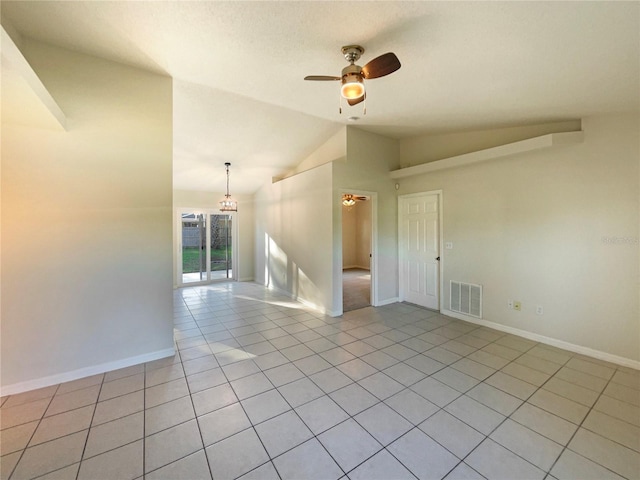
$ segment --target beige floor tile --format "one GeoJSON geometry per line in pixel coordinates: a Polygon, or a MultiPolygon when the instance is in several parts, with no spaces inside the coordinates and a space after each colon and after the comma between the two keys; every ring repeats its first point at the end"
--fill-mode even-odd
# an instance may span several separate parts
{"type": "Polygon", "coordinates": [[[117,397],[118,396],[125,395],[144,388],[144,374],[137,374],[109,382],[105,382],[102,387],[99,400],[102,401],[117,397]]]}
{"type": "Polygon", "coordinates": [[[590,389],[599,393],[603,391],[608,382],[608,380],[586,373],[564,366],[553,376],[555,377],[577,385],[590,389]]]}
{"type": "Polygon", "coordinates": [[[540,387],[550,378],[549,374],[528,367],[514,362],[502,368],[502,372],[526,382],[534,385],[540,387]]]}
{"type": "Polygon", "coordinates": [[[407,468],[415,474],[421,479],[441,478],[447,474],[459,461],[455,456],[419,429],[414,429],[390,445],[387,450],[407,468]]]}
{"type": "Polygon", "coordinates": [[[59,395],[101,384],[103,381],[105,374],[99,374],[64,383],[60,384],[60,385],[56,393],[59,395]]]}
{"type": "Polygon", "coordinates": [[[250,427],[251,423],[240,403],[235,403],[202,416],[197,419],[205,447],[222,440],[250,427]]]}
{"type": "Polygon", "coordinates": [[[568,361],[566,365],[568,367],[591,375],[599,377],[603,379],[608,380],[614,375],[615,371],[614,369],[604,366],[600,365],[592,360],[588,361],[575,357],[574,357],[568,361]]]}
{"type": "Polygon", "coordinates": [[[544,471],[548,471],[552,466],[563,450],[562,446],[524,426],[507,418],[490,436],[491,439],[520,456],[544,471]]]}
{"type": "MultiPolygon", "coordinates": [[[[169,366],[160,368],[147,372],[147,373],[144,379],[144,387],[149,388],[164,383],[184,377],[185,372],[181,363],[177,363],[169,366]]],[[[191,373],[197,373],[196,371],[191,373]]]]}
{"type": "Polygon", "coordinates": [[[184,377],[176,380],[145,389],[144,394],[145,408],[149,408],[189,395],[189,388],[187,385],[187,381],[184,377]]]}
{"type": "Polygon", "coordinates": [[[5,429],[0,432],[0,452],[4,456],[17,451],[20,451],[27,447],[29,441],[39,423],[38,421],[32,422],[5,429]]]}
{"type": "Polygon", "coordinates": [[[640,390],[636,390],[636,389],[619,384],[611,382],[607,386],[603,393],[607,396],[637,406],[635,407],[640,407],[640,390]]]}
{"type": "Polygon", "coordinates": [[[37,480],[76,480],[80,466],[80,462],[76,463],[49,473],[43,476],[38,477],[37,480]]]}
{"type": "Polygon", "coordinates": [[[9,396],[2,405],[2,409],[23,405],[38,400],[49,399],[54,396],[58,388],[58,384],[53,386],[37,389],[14,395],[9,396]]]}
{"type": "Polygon", "coordinates": [[[522,400],[483,382],[468,391],[466,395],[488,407],[506,416],[511,415],[523,402],[522,400]]]}
{"type": "Polygon", "coordinates": [[[144,410],[144,391],[138,391],[98,403],[95,410],[92,425],[97,425],[111,421],[144,410]]]}
{"type": "Polygon", "coordinates": [[[533,385],[499,371],[487,379],[485,382],[490,385],[523,400],[527,399],[536,391],[537,387],[533,385]]]}
{"type": "Polygon", "coordinates": [[[420,429],[448,450],[460,458],[466,457],[485,437],[485,436],[465,423],[443,410],[441,410],[419,425],[420,429]]]}
{"type": "Polygon", "coordinates": [[[582,427],[634,450],[640,453],[640,428],[636,426],[623,421],[600,412],[596,410],[592,410],[583,423],[582,427]]]}
{"type": "Polygon", "coordinates": [[[132,415],[108,422],[91,428],[87,442],[83,460],[116,448],[143,438],[144,430],[144,416],[143,411],[132,415]]]}
{"type": "Polygon", "coordinates": [[[602,466],[590,460],[567,449],[562,454],[550,472],[559,480],[573,480],[577,479],[586,480],[623,480],[623,478],[602,466]]]}
{"type": "Polygon", "coordinates": [[[83,461],[80,466],[78,476],[78,480],[93,480],[97,479],[106,480],[132,480],[139,477],[143,474],[143,441],[140,440],[83,461]]]}
{"type": "Polygon", "coordinates": [[[578,427],[577,425],[528,403],[524,403],[510,418],[515,421],[562,445],[566,445],[574,434],[578,427]]]}
{"type": "Polygon", "coordinates": [[[236,478],[246,473],[267,462],[269,458],[259,438],[253,429],[247,429],[239,433],[208,447],[206,451],[213,478],[219,478],[223,479],[232,478],[236,478]]]}
{"type": "Polygon", "coordinates": [[[586,406],[578,404],[578,403],[543,389],[539,389],[527,402],[534,405],[569,421],[576,424],[580,424],[585,417],[589,410],[586,406]]]}
{"type": "Polygon", "coordinates": [[[104,376],[104,383],[119,379],[138,374],[145,373],[145,364],[138,364],[108,372],[104,376]]]}
{"type": "Polygon", "coordinates": [[[145,477],[148,480],[174,480],[179,479],[202,480],[210,480],[211,476],[206,456],[204,450],[200,450],[196,452],[147,474],[145,477]]]}
{"type": "Polygon", "coordinates": [[[9,428],[41,419],[51,400],[47,398],[7,408],[3,407],[0,411],[0,425],[3,430],[9,428]]]}
{"type": "Polygon", "coordinates": [[[192,420],[150,436],[145,439],[145,468],[146,472],[150,472],[195,452],[202,449],[203,445],[198,426],[196,420],[192,420]]]}
{"type": "Polygon", "coordinates": [[[593,408],[598,411],[602,412],[611,416],[632,424],[636,426],[640,426],[640,407],[603,395],[597,401],[593,408]]]}
{"type": "Polygon", "coordinates": [[[637,370],[634,370],[633,373],[618,370],[612,378],[612,382],[619,384],[638,390],[640,390],[640,376],[637,370]]]}
{"type": "Polygon", "coordinates": [[[472,468],[487,478],[504,479],[530,479],[528,480],[543,479],[545,476],[545,472],[534,466],[509,450],[503,447],[490,439],[487,439],[465,459],[465,463],[469,464],[472,468]]]}
{"type": "Polygon", "coordinates": [[[80,408],[52,416],[46,417],[41,421],[30,442],[30,446],[35,445],[58,438],[73,433],[88,429],[90,425],[94,410],[94,405],[80,408]]]}
{"type": "Polygon", "coordinates": [[[481,381],[493,374],[496,370],[492,368],[482,364],[469,359],[470,358],[464,358],[451,365],[451,367],[476,379],[481,381]]]}
{"type": "Polygon", "coordinates": [[[14,469],[21,457],[22,451],[17,452],[1,456],[0,459],[0,478],[4,480],[9,478],[14,469]]]}
{"type": "Polygon", "coordinates": [[[87,436],[87,431],[83,431],[32,447],[26,449],[15,470],[12,478],[20,479],[37,477],[80,461],[87,436]]]}
{"type": "Polygon", "coordinates": [[[581,386],[556,378],[551,378],[544,384],[543,388],[564,397],[591,408],[599,396],[599,393],[581,386]]]}
{"type": "Polygon", "coordinates": [[[562,365],[549,360],[544,359],[530,353],[526,353],[515,360],[514,363],[520,364],[539,371],[550,375],[554,375],[562,366],[562,365]]]}
{"type": "Polygon", "coordinates": [[[162,404],[158,406],[145,410],[145,437],[174,426],[195,418],[191,397],[187,396],[176,400],[162,404]]]}
{"type": "Polygon", "coordinates": [[[463,395],[445,407],[446,411],[485,435],[489,435],[505,418],[503,415],[487,407],[467,396],[463,395]]]}
{"type": "Polygon", "coordinates": [[[582,428],[580,428],[568,446],[569,449],[613,471],[617,474],[627,478],[637,478],[640,467],[640,454],[619,444],[605,438],[582,428]]]}

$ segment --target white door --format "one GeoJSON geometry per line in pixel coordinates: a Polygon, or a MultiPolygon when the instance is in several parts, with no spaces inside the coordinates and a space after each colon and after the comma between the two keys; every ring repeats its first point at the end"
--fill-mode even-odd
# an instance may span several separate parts
{"type": "Polygon", "coordinates": [[[400,299],[428,308],[439,310],[439,263],[440,259],[439,246],[439,194],[421,194],[401,197],[399,202],[400,250],[400,299]]]}

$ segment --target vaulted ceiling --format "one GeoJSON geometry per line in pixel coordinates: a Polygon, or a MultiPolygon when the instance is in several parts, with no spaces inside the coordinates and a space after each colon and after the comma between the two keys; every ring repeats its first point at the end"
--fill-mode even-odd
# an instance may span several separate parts
{"type": "Polygon", "coordinates": [[[358,127],[395,138],[438,132],[480,129],[574,119],[596,114],[640,109],[640,2],[449,2],[359,1],[355,2],[273,1],[248,2],[180,1],[149,2],[127,1],[2,1],[1,19],[22,36],[167,75],[174,78],[174,187],[181,189],[224,191],[224,161],[232,162],[232,193],[252,193],[269,179],[292,168],[356,115],[358,127]],[[367,82],[366,116],[361,105],[340,109],[338,82],[304,82],[306,74],[337,75],[346,64],[339,48],[352,43],[365,47],[360,66],[384,52],[394,51],[403,65],[397,73],[367,82]]]}

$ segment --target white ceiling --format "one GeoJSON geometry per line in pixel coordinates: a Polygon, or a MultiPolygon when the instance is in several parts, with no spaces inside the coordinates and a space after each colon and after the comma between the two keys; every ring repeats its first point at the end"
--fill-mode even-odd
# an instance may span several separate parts
{"type": "Polygon", "coordinates": [[[24,36],[172,76],[174,80],[174,188],[224,191],[224,161],[232,162],[232,193],[252,193],[265,182],[295,166],[354,116],[362,117],[357,124],[363,129],[397,138],[433,132],[468,130],[566,120],[595,114],[640,110],[640,2],[471,2],[335,1],[186,2],[2,1],[2,18],[24,36]],[[339,47],[358,43],[366,48],[359,65],[391,50],[399,57],[403,67],[392,75],[367,82],[367,114],[363,117],[362,106],[344,107],[340,116],[338,82],[304,82],[306,74],[337,75],[346,64],[339,47]]]}

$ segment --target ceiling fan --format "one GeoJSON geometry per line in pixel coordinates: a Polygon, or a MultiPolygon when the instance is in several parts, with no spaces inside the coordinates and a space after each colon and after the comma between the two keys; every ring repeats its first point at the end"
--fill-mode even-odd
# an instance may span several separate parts
{"type": "Polygon", "coordinates": [[[400,62],[395,54],[391,52],[379,56],[368,62],[364,67],[354,64],[364,52],[364,48],[358,45],[348,45],[341,48],[344,58],[351,64],[343,69],[340,77],[335,76],[312,75],[304,77],[304,80],[319,81],[341,81],[342,85],[341,90],[341,96],[346,99],[349,105],[353,106],[365,100],[366,94],[364,84],[364,80],[379,78],[390,74],[398,70],[401,66],[400,62]]]}
{"type": "Polygon", "coordinates": [[[350,207],[354,205],[355,205],[356,201],[364,201],[368,200],[368,197],[364,196],[360,196],[351,194],[343,194],[342,199],[342,204],[345,206],[350,207]]]}

